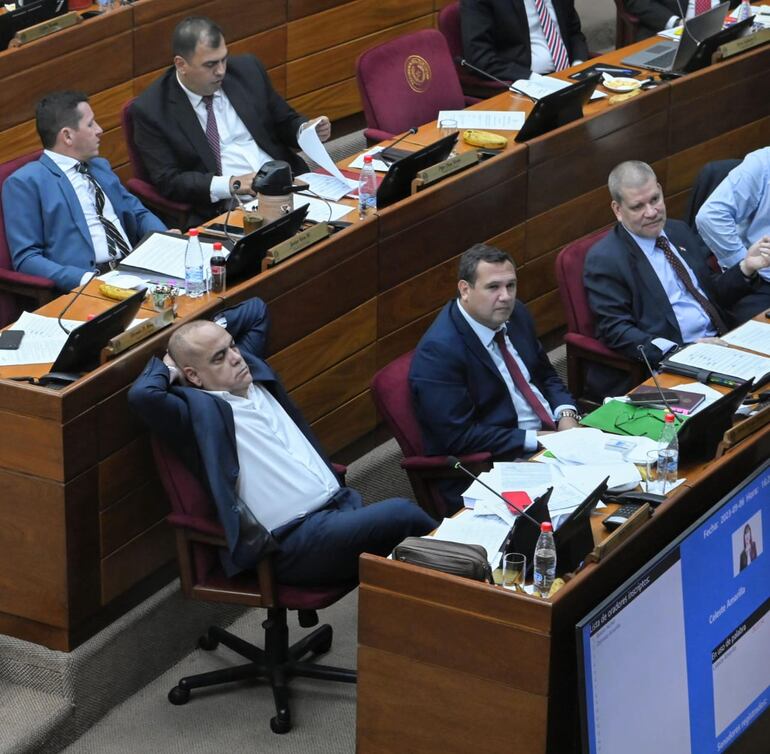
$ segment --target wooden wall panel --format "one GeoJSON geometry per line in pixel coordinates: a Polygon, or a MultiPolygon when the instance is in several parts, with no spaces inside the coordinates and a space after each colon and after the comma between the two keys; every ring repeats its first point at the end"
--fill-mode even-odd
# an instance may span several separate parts
{"type": "Polygon", "coordinates": [[[143,485],[131,491],[122,498],[99,513],[99,526],[100,550],[102,557],[107,557],[133,539],[165,519],[170,509],[168,501],[156,478],[151,482],[143,485]]]}
{"type": "Polygon", "coordinates": [[[297,111],[309,118],[325,115],[333,121],[361,111],[362,107],[355,79],[349,79],[288,100],[290,105],[297,111]]]}
{"type": "Polygon", "coordinates": [[[350,40],[370,34],[420,16],[428,15],[432,10],[432,0],[414,0],[406,4],[402,0],[353,0],[355,1],[306,17],[288,22],[287,59],[292,60],[344,43],[350,40]]]}
{"type": "Polygon", "coordinates": [[[527,302],[528,307],[534,319],[538,337],[564,326],[566,321],[559,294],[557,290],[552,290],[544,295],[527,302]]]}
{"type": "Polygon", "coordinates": [[[382,368],[399,356],[415,348],[419,340],[438,314],[440,307],[411,322],[404,327],[378,339],[377,344],[377,369],[382,368]]]}
{"type": "Polygon", "coordinates": [[[312,429],[319,439],[327,455],[331,455],[350,444],[375,428],[378,421],[373,403],[368,390],[311,424],[312,429]]]}
{"type": "Polygon", "coordinates": [[[294,20],[340,6],[348,4],[351,0],[287,0],[288,6],[288,17],[290,21],[294,20]]]}
{"type": "Polygon", "coordinates": [[[150,478],[157,482],[157,477],[147,435],[143,435],[136,438],[100,462],[98,468],[98,497],[100,510],[104,510],[141,486],[150,478]]]}

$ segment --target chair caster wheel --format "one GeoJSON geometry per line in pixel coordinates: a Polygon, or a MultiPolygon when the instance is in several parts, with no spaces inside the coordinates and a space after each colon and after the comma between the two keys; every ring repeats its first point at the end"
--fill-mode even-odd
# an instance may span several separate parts
{"type": "Polygon", "coordinates": [[[277,734],[285,734],[291,730],[291,723],[290,718],[288,716],[276,716],[270,719],[270,726],[272,731],[277,734]]]}
{"type": "Polygon", "coordinates": [[[171,703],[175,705],[183,705],[188,702],[190,695],[189,689],[186,689],[176,685],[168,694],[168,698],[171,703]]]}
{"type": "Polygon", "coordinates": [[[331,626],[326,626],[329,630],[325,633],[323,641],[318,645],[316,649],[316,653],[320,654],[324,654],[330,651],[332,644],[333,636],[333,632],[331,626]]]}
{"type": "Polygon", "coordinates": [[[198,640],[198,647],[203,650],[207,651],[211,651],[216,649],[219,645],[219,641],[213,638],[208,634],[203,634],[198,640]]]}

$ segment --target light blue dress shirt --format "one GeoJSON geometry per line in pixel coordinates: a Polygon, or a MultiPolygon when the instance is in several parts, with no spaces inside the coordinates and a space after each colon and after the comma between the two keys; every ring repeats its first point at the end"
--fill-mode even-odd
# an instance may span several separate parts
{"type": "MultiPolygon", "coordinates": [[[[726,269],[739,263],[745,256],[749,247],[763,236],[770,235],[770,147],[765,147],[748,154],[740,165],[734,168],[703,204],[696,217],[697,228],[702,238],[717,257],[722,268],[726,269]]],[[[761,269],[759,275],[770,282],[770,269],[761,269]]]]}

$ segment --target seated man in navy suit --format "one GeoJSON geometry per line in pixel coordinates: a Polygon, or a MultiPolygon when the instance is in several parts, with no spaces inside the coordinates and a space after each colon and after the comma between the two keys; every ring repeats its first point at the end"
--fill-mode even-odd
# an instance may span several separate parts
{"type": "Polygon", "coordinates": [[[229,553],[223,554],[223,564],[230,574],[253,567],[261,557],[273,551],[276,580],[282,584],[317,585],[350,582],[358,577],[358,556],[363,552],[386,555],[406,537],[428,534],[437,524],[411,500],[395,498],[364,506],[357,491],[340,485],[316,438],[263,357],[269,322],[265,303],[256,297],[221,313],[214,322],[199,320],[183,325],[171,337],[165,359],[153,358],[130,390],[129,401],[149,426],[202,478],[211,494],[226,535],[229,553]]]}
{"type": "MultiPolygon", "coordinates": [[[[173,32],[173,65],[135,100],[133,105],[134,139],[152,183],[169,199],[193,204],[191,223],[203,222],[224,211],[233,194],[250,194],[252,180],[263,163],[274,159],[288,162],[295,174],[308,171],[306,164],[296,152],[300,130],[310,126],[305,117],[293,110],[274,89],[263,65],[252,55],[229,56],[222,29],[207,17],[189,17],[180,22],[173,32]]],[[[322,142],[330,136],[331,128],[328,118],[323,116],[313,123],[322,142]]]]}
{"type": "MultiPolygon", "coordinates": [[[[422,430],[426,452],[432,455],[458,455],[488,450],[496,457],[515,457],[538,449],[537,432],[569,429],[578,425],[575,402],[549,361],[536,335],[532,318],[523,303],[516,301],[517,274],[513,260],[505,252],[485,244],[476,244],[462,255],[459,268],[458,297],[446,305],[418,344],[410,370],[409,381],[416,413],[422,430]]],[[[453,483],[443,489],[450,505],[460,506],[459,495],[469,482],[453,483]]]]}
{"type": "MultiPolygon", "coordinates": [[[[630,359],[641,359],[639,345],[654,366],[682,345],[722,335],[737,323],[728,308],[761,285],[756,271],[770,265],[770,255],[765,256],[759,247],[752,247],[740,262],[721,274],[713,272],[708,265],[709,251],[698,236],[683,221],[667,220],[663,191],[651,167],[644,162],[628,161],[615,166],[608,179],[612,209],[618,221],[610,233],[592,247],[585,260],[584,280],[590,307],[595,317],[596,337],[630,359]]],[[[627,375],[610,367],[592,365],[587,376],[587,389],[596,397],[624,394],[630,387],[627,375]]]]}
{"type": "Polygon", "coordinates": [[[150,231],[166,231],[165,225],[124,188],[106,160],[97,156],[102,132],[85,95],[77,92],[62,91],[48,95],[39,102],[36,109],[36,125],[44,150],[39,160],[28,163],[7,178],[3,185],[2,198],[6,235],[14,268],[20,272],[51,278],[59,291],[68,291],[86,281],[98,270],[104,272],[114,266],[150,231]]]}

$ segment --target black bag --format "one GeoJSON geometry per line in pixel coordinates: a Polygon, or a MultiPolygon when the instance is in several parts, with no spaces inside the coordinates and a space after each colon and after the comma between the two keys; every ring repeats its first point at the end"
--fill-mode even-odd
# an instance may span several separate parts
{"type": "Polygon", "coordinates": [[[493,583],[491,569],[488,562],[486,550],[483,546],[440,540],[434,538],[408,537],[394,549],[393,558],[399,561],[440,571],[454,575],[493,583]]]}

